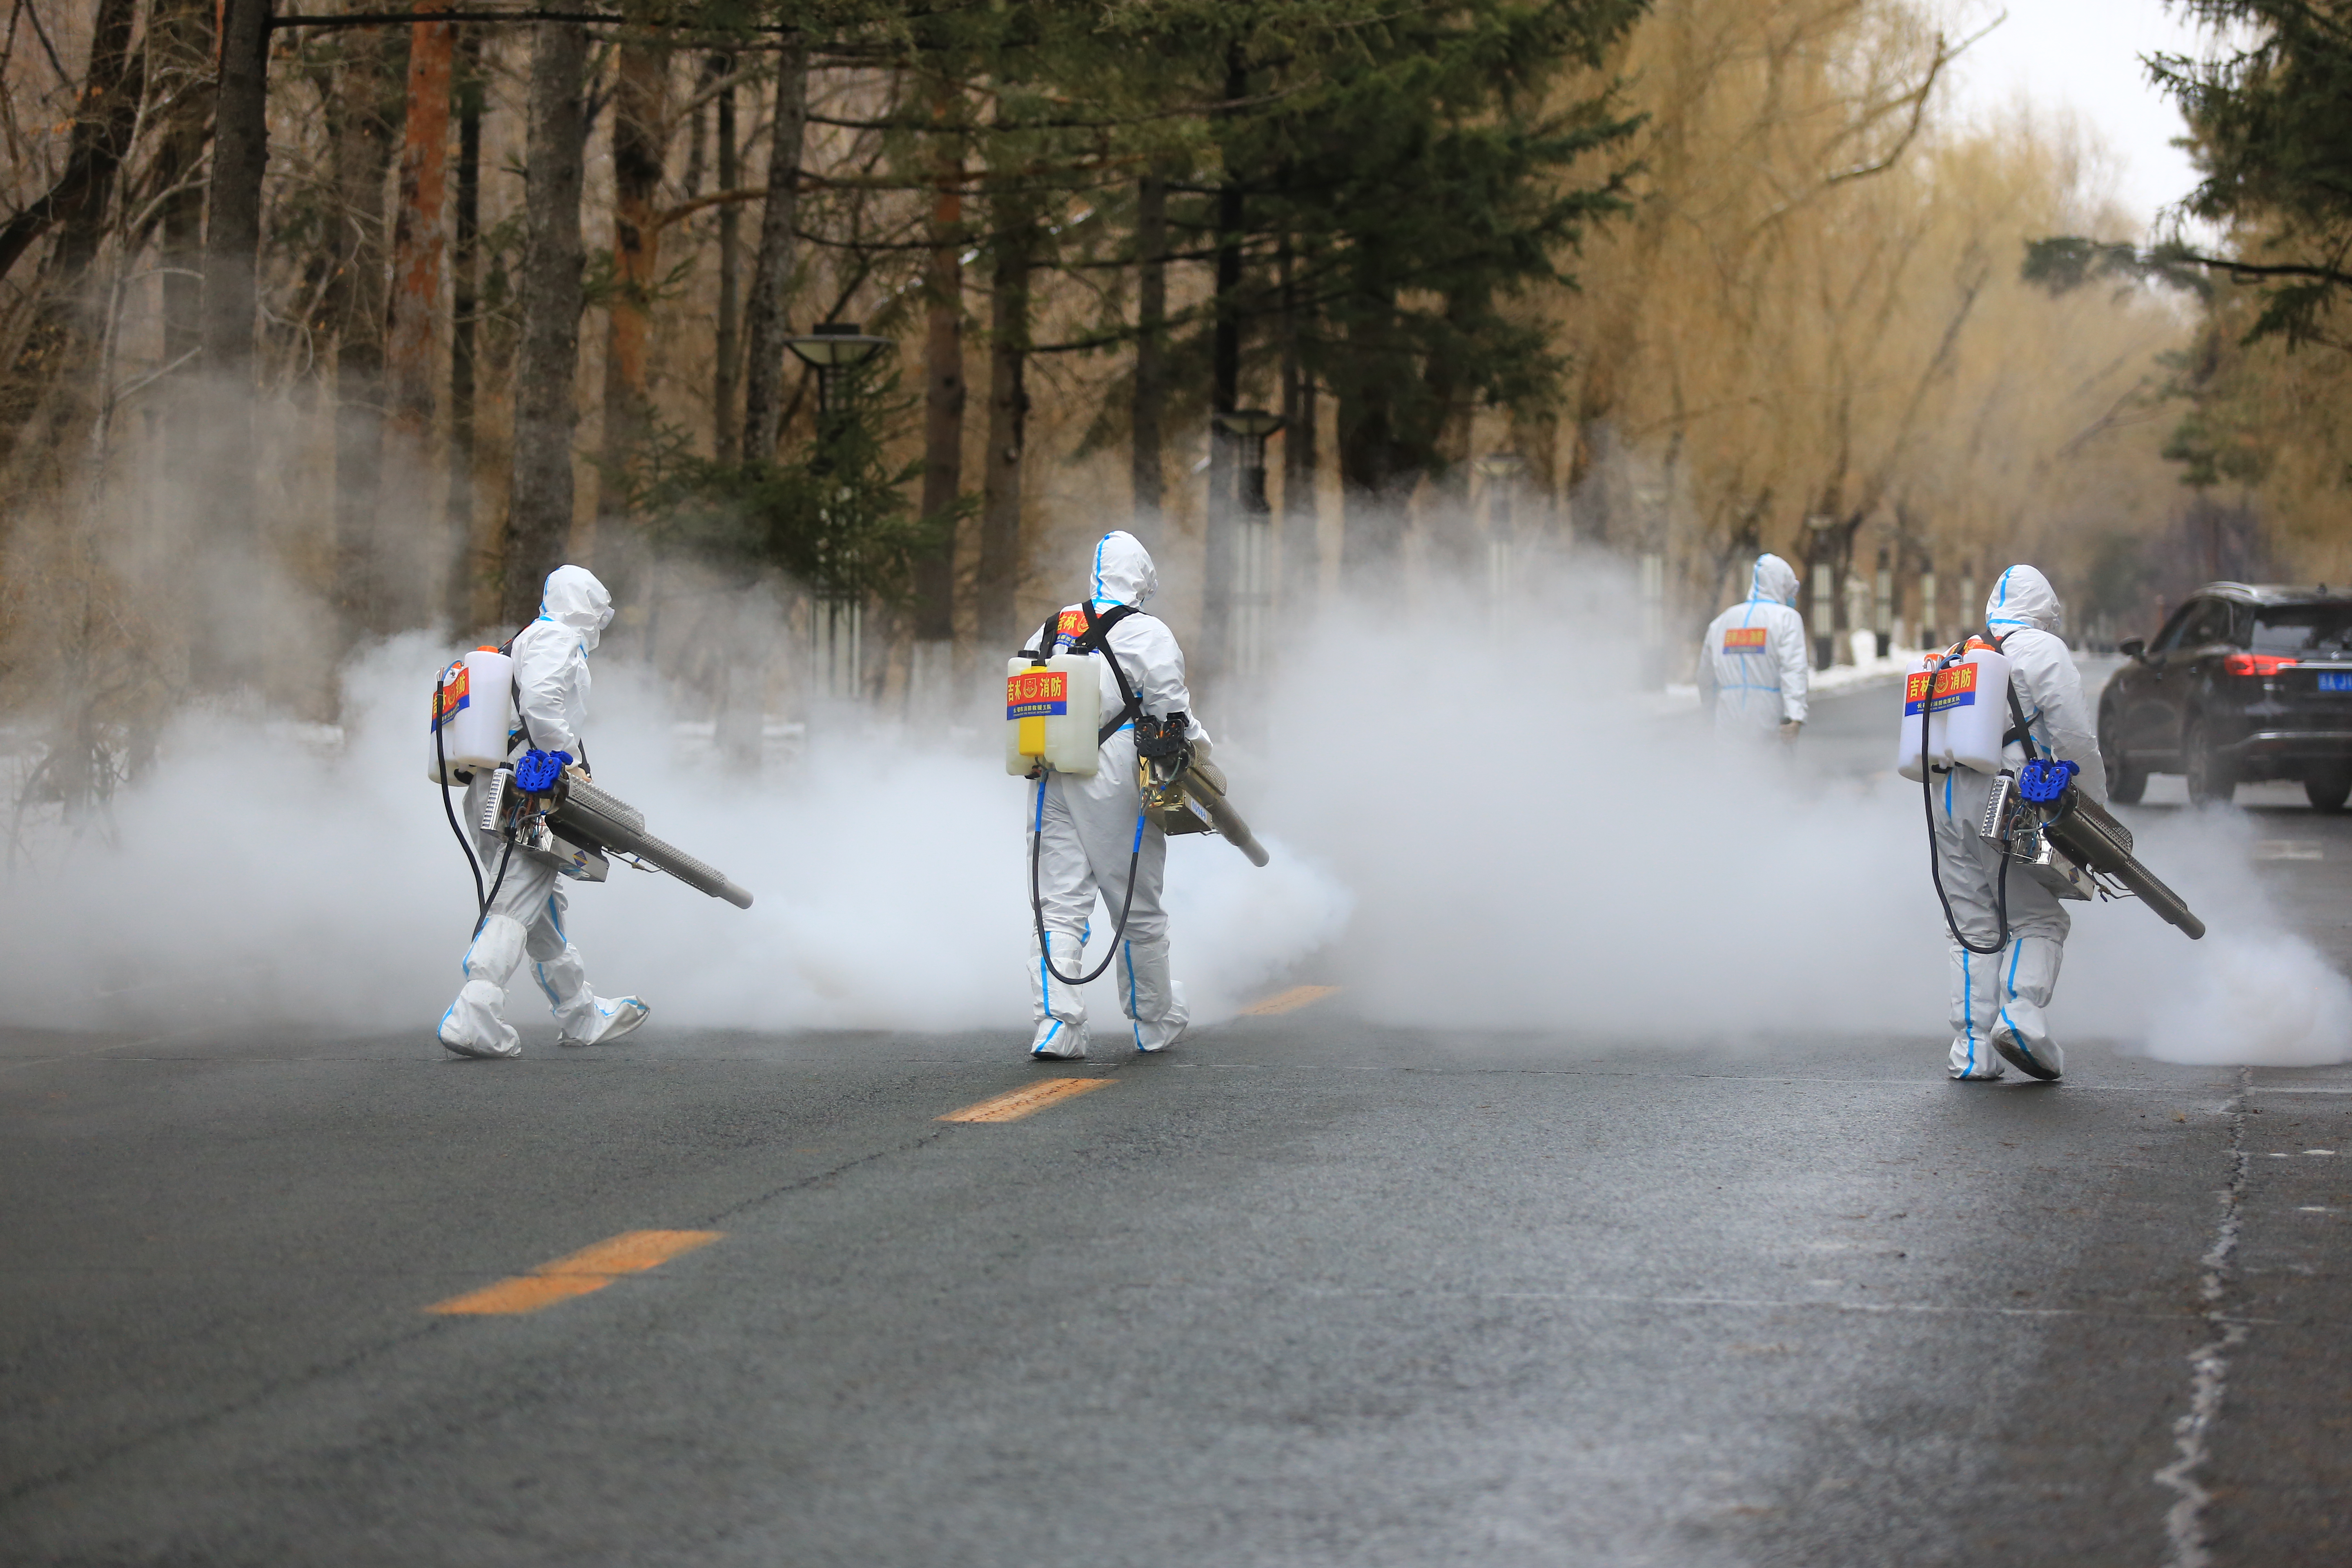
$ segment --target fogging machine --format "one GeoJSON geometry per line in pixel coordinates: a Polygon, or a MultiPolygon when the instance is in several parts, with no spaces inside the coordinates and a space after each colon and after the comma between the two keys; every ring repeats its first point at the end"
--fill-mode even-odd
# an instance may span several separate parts
{"type": "Polygon", "coordinates": [[[753,896],[712,868],[646,831],[643,813],[618,797],[567,772],[558,754],[531,750],[512,764],[499,766],[490,774],[477,827],[522,851],[553,862],[561,873],[576,880],[604,881],[614,856],[644,870],[666,872],[702,892],[748,910],[753,896]]]}
{"type": "Polygon", "coordinates": [[[2062,899],[2083,900],[2134,896],[2193,940],[2203,937],[2207,928],[2177,895],[2135,858],[2133,835],[2119,820],[2083,793],[2074,781],[2076,763],[2035,758],[2015,773],[2004,772],[1995,776],[1979,828],[1981,837],[2000,847],[2009,859],[2062,899]]]}

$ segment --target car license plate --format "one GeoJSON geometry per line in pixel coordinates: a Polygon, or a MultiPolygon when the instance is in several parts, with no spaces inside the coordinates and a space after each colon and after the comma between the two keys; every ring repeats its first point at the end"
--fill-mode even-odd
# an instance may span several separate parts
{"type": "Polygon", "coordinates": [[[2317,676],[2318,689],[2322,691],[2352,691],[2352,672],[2319,672],[2317,676]]]}

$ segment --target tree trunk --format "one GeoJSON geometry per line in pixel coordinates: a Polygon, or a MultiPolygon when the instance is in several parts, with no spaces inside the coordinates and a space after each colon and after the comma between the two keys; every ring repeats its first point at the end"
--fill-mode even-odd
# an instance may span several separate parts
{"type": "Polygon", "coordinates": [[[384,111],[389,75],[381,29],[351,28],[330,98],[328,133],[336,197],[332,283],[326,300],[336,340],[334,531],[336,546],[335,595],[346,631],[383,631],[399,623],[378,537],[385,403],[383,199],[392,157],[391,128],[384,111]]]}
{"type": "MultiPolygon", "coordinates": [[[[718,212],[719,289],[713,391],[715,457],[721,465],[740,462],[739,394],[741,356],[740,341],[741,267],[739,205],[724,201],[718,212]]],[[[738,145],[736,89],[731,79],[737,69],[733,55],[713,56],[714,68],[726,80],[718,96],[716,107],[717,189],[723,193],[739,189],[741,174],[738,145]]]]}
{"type": "MultiPolygon", "coordinates": [[[[1200,633],[1190,661],[1196,686],[1213,689],[1228,667],[1239,529],[1236,462],[1241,442],[1214,424],[1213,416],[1238,408],[1242,331],[1241,305],[1244,197],[1238,180],[1230,172],[1218,197],[1212,357],[1212,413],[1200,633]]],[[[1229,49],[1225,94],[1228,102],[1240,100],[1248,87],[1238,44],[1229,49]]]]}
{"type": "Polygon", "coordinates": [[[1316,500],[1318,462],[1318,390],[1312,371],[1306,361],[1303,327],[1290,278],[1292,260],[1286,251],[1284,258],[1282,343],[1284,473],[1283,490],[1282,561],[1279,575],[1279,605],[1287,615],[1316,604],[1320,587],[1319,511],[1316,500]]]}
{"type": "Polygon", "coordinates": [[[788,294],[793,258],[798,174],[804,137],[806,108],[805,53],[796,41],[778,56],[778,80],[761,231],[747,310],[747,357],[744,424],[745,460],[758,464],[772,461],[781,435],[788,294]]]}
{"type": "Polygon", "coordinates": [[[74,420],[68,408],[86,408],[92,334],[104,331],[89,293],[89,274],[106,232],[116,178],[134,131],[145,77],[144,57],[132,47],[132,30],[139,8],[130,0],[103,0],[95,14],[89,63],[68,143],[64,174],[47,195],[0,231],[0,247],[20,256],[42,230],[54,227],[55,239],[43,272],[32,319],[0,390],[0,463],[5,463],[49,393],[73,388],[45,425],[54,434],[74,420]]]}
{"type": "Polygon", "coordinates": [[[4,276],[37,240],[54,226],[62,226],[58,251],[81,250],[79,270],[95,252],[94,226],[101,222],[114,179],[134,128],[145,75],[143,58],[132,48],[132,33],[139,8],[126,0],[100,0],[92,21],[90,50],[61,174],[50,189],[0,226],[0,278],[4,276]]]}
{"type": "MultiPolygon", "coordinates": [[[[963,244],[960,187],[963,175],[961,140],[943,135],[932,214],[927,267],[925,359],[926,426],[921,515],[938,520],[953,512],[961,492],[963,426],[966,397],[963,360],[961,248],[963,244]]],[[[938,544],[915,565],[912,635],[921,642],[945,643],[953,637],[954,529],[944,530],[938,544]]]]}
{"type": "Polygon", "coordinates": [[[1020,531],[1027,398],[1024,382],[1029,327],[1030,289],[1035,216],[1024,200],[998,200],[993,216],[997,236],[992,275],[988,437],[977,576],[978,642],[982,650],[1010,652],[1018,640],[1017,599],[1022,553],[1020,531]]]}
{"type": "Polygon", "coordinates": [[[424,19],[432,12],[448,9],[451,0],[416,0],[417,21],[411,26],[403,138],[392,248],[391,291],[386,324],[386,415],[383,454],[389,482],[393,531],[379,540],[380,559],[391,582],[401,585],[399,626],[410,624],[423,602],[406,585],[422,586],[431,572],[425,543],[439,531],[427,526],[433,509],[428,485],[431,427],[434,411],[434,340],[446,259],[443,224],[456,28],[454,23],[424,19]]]}
{"type": "Polygon", "coordinates": [[[534,616],[545,575],[563,561],[573,515],[572,442],[577,416],[575,387],[584,257],[581,226],[583,151],[583,88],[588,41],[582,23],[540,24],[531,65],[526,168],[526,253],[520,287],[522,319],[516,374],[509,546],[504,585],[505,621],[512,625],[534,616]]]}
{"type": "Polygon", "coordinates": [[[617,603],[637,604],[644,541],[628,519],[627,492],[653,428],[647,359],[650,311],[659,270],[659,199],[668,133],[669,48],[657,44],[634,40],[620,47],[613,101],[612,147],[614,191],[612,250],[614,274],[608,309],[604,390],[603,457],[599,473],[596,566],[617,603]]]}
{"type": "Polygon", "coordinates": [[[199,174],[211,133],[214,41],[212,0],[178,0],[158,18],[150,46],[156,84],[174,100],[159,150],[156,183],[163,194],[158,217],[162,277],[163,362],[166,366],[186,366],[164,387],[164,471],[184,476],[195,474],[201,456],[201,398],[196,395],[202,340],[204,187],[199,174]]]}
{"type": "Polygon", "coordinates": [[[477,513],[475,486],[477,345],[479,300],[479,213],[481,133],[486,84],[482,70],[482,34],[470,24],[460,32],[454,69],[458,148],[453,220],[448,526],[455,551],[446,607],[452,627],[465,631],[496,610],[477,602],[479,590],[493,585],[504,542],[486,554],[474,537],[477,513]]]}
{"type": "Polygon", "coordinates": [[[404,124],[392,258],[392,291],[386,330],[386,392],[391,433],[409,449],[395,454],[395,462],[420,458],[433,413],[433,331],[445,261],[442,223],[456,25],[424,19],[430,12],[446,10],[450,0],[417,0],[418,20],[412,26],[407,73],[404,124]]]}
{"type": "Polygon", "coordinates": [[[261,189],[267,157],[267,45],[272,0],[222,0],[213,162],[206,205],[202,333],[203,362],[211,389],[206,449],[212,459],[212,482],[206,490],[221,536],[252,538],[254,466],[252,409],[261,189]]]}
{"type": "Polygon", "coordinates": [[[1154,174],[1139,180],[1135,242],[1139,259],[1138,328],[1131,411],[1131,481],[1133,510],[1139,526],[1157,521],[1164,507],[1163,420],[1167,392],[1166,290],[1166,184],[1154,174]]]}
{"type": "MultiPolygon", "coordinates": [[[[643,42],[630,42],[620,47],[614,96],[612,141],[614,192],[613,228],[614,286],[609,308],[604,374],[604,451],[606,487],[618,489],[650,432],[646,353],[651,300],[658,271],[659,234],[657,205],[667,135],[667,48],[643,42]]],[[[619,507],[606,503],[598,510],[606,517],[619,516],[619,507]]]]}
{"type": "Polygon", "coordinates": [[[1388,382],[1363,367],[1405,363],[1391,341],[1384,309],[1375,308],[1349,330],[1349,355],[1355,370],[1341,390],[1338,408],[1338,450],[1345,510],[1341,566],[1349,589],[1379,601],[1390,597],[1398,585],[1406,505],[1414,475],[1401,470],[1397,409],[1388,382]]]}

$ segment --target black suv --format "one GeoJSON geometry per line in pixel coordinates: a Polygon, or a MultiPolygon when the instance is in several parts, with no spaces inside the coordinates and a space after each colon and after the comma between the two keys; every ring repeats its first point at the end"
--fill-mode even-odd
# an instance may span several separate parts
{"type": "Polygon", "coordinates": [[[2151,772],[2182,773],[2192,802],[2228,801],[2241,781],[2300,780],[2314,808],[2336,812],[2352,794],[2352,592],[2214,582],[2202,587],[2170,616],[2150,644],[2130,639],[2118,646],[2130,660],[2107,682],[2099,701],[2098,739],[2114,801],[2137,803],[2151,772]]]}

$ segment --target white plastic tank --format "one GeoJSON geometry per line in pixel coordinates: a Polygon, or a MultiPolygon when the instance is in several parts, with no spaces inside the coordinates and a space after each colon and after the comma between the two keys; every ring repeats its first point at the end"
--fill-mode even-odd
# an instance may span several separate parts
{"type": "Polygon", "coordinates": [[[1943,671],[1936,701],[1938,716],[1947,723],[1947,749],[1951,764],[1996,774],[2002,767],[2002,737],[2009,726],[2010,665],[2005,656],[1979,639],[1971,638],[1963,660],[1943,671]]]}
{"type": "Polygon", "coordinates": [[[1008,660],[1005,712],[1005,763],[1007,773],[1024,776],[1041,760],[1049,770],[1076,776],[1091,776],[1097,772],[1101,698],[1099,671],[1094,657],[1056,654],[1039,665],[1019,657],[1008,660]]]}
{"type": "Polygon", "coordinates": [[[426,747],[427,774],[434,782],[452,784],[465,782],[459,775],[498,767],[507,760],[512,722],[512,659],[508,656],[488,647],[468,652],[442,670],[436,683],[426,747]]]}
{"type": "Polygon", "coordinates": [[[1940,655],[1933,652],[1923,655],[1906,674],[1895,756],[1896,772],[1906,780],[1916,782],[1922,777],[1922,712],[1927,720],[1927,752],[1929,763],[1948,763],[1948,726],[1940,711],[1928,707],[1933,669],[1940,655]]]}

